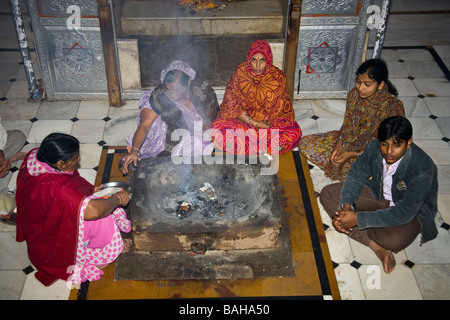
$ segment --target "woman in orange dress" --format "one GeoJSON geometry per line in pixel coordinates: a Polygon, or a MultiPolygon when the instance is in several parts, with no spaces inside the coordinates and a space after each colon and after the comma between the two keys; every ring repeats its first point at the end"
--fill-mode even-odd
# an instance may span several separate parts
{"type": "Polygon", "coordinates": [[[289,151],[296,147],[301,137],[301,130],[298,124],[294,119],[295,115],[286,84],[286,78],[283,72],[272,64],[273,58],[270,45],[265,40],[257,40],[251,44],[247,56],[247,61],[239,64],[227,84],[223,100],[217,118],[212,125],[215,146],[228,153],[243,155],[262,153],[281,154],[289,151]]]}

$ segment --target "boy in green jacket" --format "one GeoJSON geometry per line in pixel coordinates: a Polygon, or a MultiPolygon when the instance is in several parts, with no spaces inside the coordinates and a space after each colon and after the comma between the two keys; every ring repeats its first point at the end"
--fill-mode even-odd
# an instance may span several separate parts
{"type": "Polygon", "coordinates": [[[418,234],[422,233],[421,243],[434,239],[437,235],[437,229],[434,220],[437,210],[437,169],[433,161],[425,152],[412,142],[412,125],[405,117],[396,116],[384,120],[380,125],[378,131],[378,139],[366,145],[364,152],[357,160],[349,171],[344,182],[327,186],[321,191],[320,199],[323,206],[332,219],[333,225],[337,231],[346,233],[352,238],[371,248],[382,262],[385,273],[391,273],[395,266],[395,259],[393,254],[404,249],[414,241],[418,234]]]}

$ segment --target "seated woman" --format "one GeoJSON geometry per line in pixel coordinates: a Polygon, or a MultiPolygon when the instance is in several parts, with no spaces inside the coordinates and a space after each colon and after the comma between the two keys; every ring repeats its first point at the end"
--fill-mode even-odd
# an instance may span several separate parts
{"type": "Polygon", "coordinates": [[[311,162],[323,170],[326,176],[333,180],[343,180],[351,166],[363,151],[366,144],[376,139],[378,125],[385,119],[392,116],[405,116],[403,104],[396,96],[398,92],[388,79],[388,71],[384,62],[375,58],[362,63],[355,73],[357,77],[355,87],[348,93],[347,102],[343,123],[339,131],[333,131],[305,136],[300,140],[299,147],[300,152],[311,162]]]}
{"type": "Polygon", "coordinates": [[[196,73],[189,64],[175,59],[161,73],[161,84],[146,93],[141,97],[138,118],[138,126],[136,132],[127,137],[129,153],[121,159],[122,172],[127,175],[130,168],[136,167],[138,160],[163,155],[201,155],[206,147],[212,143],[206,139],[203,139],[203,131],[209,129],[218,112],[218,104],[216,94],[212,88],[206,81],[202,81],[196,78],[196,73]],[[185,129],[190,133],[190,137],[183,136],[179,143],[172,141],[171,136],[176,129],[185,129]],[[195,125],[201,129],[201,134],[194,134],[195,125]],[[198,141],[201,148],[194,148],[194,141],[198,141]]]}
{"type": "MultiPolygon", "coordinates": [[[[79,141],[72,136],[60,133],[52,133],[45,138],[39,148],[31,150],[26,156],[21,166],[17,179],[16,201],[17,205],[17,242],[27,241],[29,259],[37,269],[36,278],[47,287],[60,278],[76,284],[86,281],[98,280],[103,273],[100,268],[114,261],[125,248],[120,232],[130,232],[131,224],[126,217],[125,211],[117,206],[127,206],[129,199],[128,191],[120,191],[107,198],[99,198],[92,193],[100,190],[101,186],[96,188],[80,176],[76,168],[80,160],[79,151],[79,141]]],[[[128,241],[126,250],[132,245],[128,241]]]]}
{"type": "Polygon", "coordinates": [[[272,64],[273,57],[270,46],[265,40],[257,40],[251,44],[247,56],[247,61],[239,64],[228,82],[218,117],[213,124],[214,143],[219,149],[230,153],[244,155],[263,153],[285,153],[296,147],[301,136],[301,130],[298,124],[294,119],[295,115],[286,84],[286,78],[283,72],[272,64]],[[270,150],[272,145],[278,150],[270,150]]]}

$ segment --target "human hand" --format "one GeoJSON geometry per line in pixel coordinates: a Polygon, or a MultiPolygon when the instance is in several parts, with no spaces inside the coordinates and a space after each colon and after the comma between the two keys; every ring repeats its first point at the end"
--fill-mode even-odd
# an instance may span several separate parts
{"type": "Polygon", "coordinates": [[[103,187],[103,184],[99,185],[101,186],[95,186],[94,189],[94,193],[101,191],[103,187]]]}
{"type": "Polygon", "coordinates": [[[343,147],[343,144],[342,140],[339,139],[336,143],[331,154],[330,160],[334,165],[338,165],[338,163],[336,161],[337,158],[341,155],[343,147]]]}
{"type": "Polygon", "coordinates": [[[352,158],[353,158],[353,152],[345,152],[338,155],[336,155],[333,159],[333,155],[332,158],[332,163],[336,165],[342,165],[346,162],[352,158]]]}
{"type": "Polygon", "coordinates": [[[356,212],[350,209],[348,209],[344,207],[344,209],[335,213],[337,217],[335,219],[338,226],[342,229],[342,228],[346,230],[347,231],[352,231],[352,228],[356,226],[357,224],[357,217],[356,212]]]}
{"type": "Polygon", "coordinates": [[[133,151],[132,152],[125,156],[124,159],[122,170],[122,173],[126,175],[127,173],[128,175],[128,168],[129,164],[133,163],[136,167],[137,166],[138,158],[138,153],[133,151]]]}
{"type": "Polygon", "coordinates": [[[0,162],[0,178],[1,178],[5,177],[8,173],[11,166],[11,162],[10,159],[7,159],[0,162]]]}
{"type": "Polygon", "coordinates": [[[268,129],[272,126],[270,122],[264,121],[254,121],[253,124],[254,127],[257,128],[261,128],[268,129]]]}
{"type": "Polygon", "coordinates": [[[127,191],[120,191],[115,193],[120,199],[120,201],[119,205],[124,207],[128,204],[130,199],[129,192],[127,191]]]}

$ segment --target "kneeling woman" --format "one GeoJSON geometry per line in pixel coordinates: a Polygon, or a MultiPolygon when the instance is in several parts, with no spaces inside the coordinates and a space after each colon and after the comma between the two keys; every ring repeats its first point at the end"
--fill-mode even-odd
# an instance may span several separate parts
{"type": "Polygon", "coordinates": [[[230,153],[244,155],[266,152],[271,154],[288,152],[296,147],[301,137],[301,131],[298,123],[294,120],[295,115],[286,84],[286,78],[283,72],[272,64],[273,57],[270,46],[265,40],[258,40],[251,44],[247,56],[247,61],[239,64],[228,82],[218,117],[212,125],[215,145],[220,149],[230,153]]]}
{"type": "Polygon", "coordinates": [[[28,253],[31,262],[37,269],[36,278],[47,287],[59,279],[67,280],[76,284],[86,281],[98,280],[103,273],[100,268],[114,261],[125,248],[120,232],[129,232],[131,225],[123,209],[118,206],[126,206],[130,198],[128,192],[120,191],[107,198],[99,198],[92,194],[99,190],[79,175],[76,168],[80,160],[79,151],[79,141],[72,136],[60,133],[52,133],[44,139],[39,149],[33,149],[27,155],[18,173],[16,198],[17,204],[17,242],[27,241],[28,253]]]}

